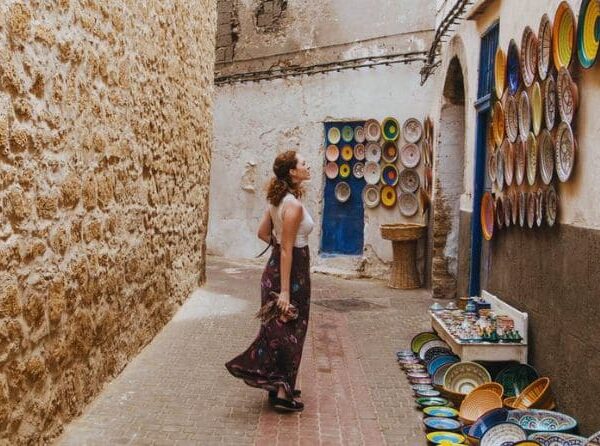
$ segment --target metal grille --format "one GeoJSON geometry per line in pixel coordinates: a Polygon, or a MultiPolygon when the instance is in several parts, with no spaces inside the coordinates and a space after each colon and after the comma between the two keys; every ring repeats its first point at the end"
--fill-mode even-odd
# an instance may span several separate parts
{"type": "Polygon", "coordinates": [[[498,45],[499,27],[499,23],[496,23],[486,31],[486,33],[482,36],[480,54],[479,80],[478,89],[478,99],[484,98],[486,96],[491,94],[494,80],[494,69],[495,55],[498,45]]]}

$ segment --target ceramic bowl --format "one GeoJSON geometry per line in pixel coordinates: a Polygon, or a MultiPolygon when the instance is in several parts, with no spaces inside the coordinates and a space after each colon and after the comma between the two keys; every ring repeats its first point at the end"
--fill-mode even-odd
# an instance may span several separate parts
{"type": "Polygon", "coordinates": [[[415,393],[418,398],[436,397],[440,397],[440,392],[434,389],[426,389],[422,390],[417,390],[415,393]]]}
{"type": "Polygon", "coordinates": [[[500,383],[504,388],[504,395],[507,397],[517,396],[525,388],[539,377],[537,371],[532,367],[526,364],[518,364],[514,365],[511,365],[501,370],[493,381],[500,383]]]}
{"type": "Polygon", "coordinates": [[[491,377],[488,371],[482,366],[474,362],[461,362],[455,364],[448,369],[444,378],[444,387],[452,392],[466,394],[468,393],[480,385],[491,381],[491,377]]]}
{"type": "Polygon", "coordinates": [[[401,367],[407,372],[425,372],[426,370],[425,366],[423,364],[417,363],[414,363],[410,364],[405,364],[401,367]]]}
{"type": "Polygon", "coordinates": [[[432,332],[421,332],[413,337],[411,341],[411,350],[416,354],[418,353],[422,345],[427,342],[431,340],[440,339],[439,336],[432,332]]]}
{"type": "Polygon", "coordinates": [[[427,431],[441,431],[454,432],[459,431],[462,425],[459,421],[451,418],[435,417],[427,417],[423,419],[423,423],[427,431]]]}
{"type": "Polygon", "coordinates": [[[383,138],[388,141],[394,141],[398,139],[400,135],[400,125],[396,119],[392,117],[387,117],[381,122],[382,132],[383,138]]]}
{"type": "Polygon", "coordinates": [[[433,417],[456,418],[459,413],[456,409],[450,407],[442,406],[430,406],[423,409],[423,413],[428,416],[433,417]]]}
{"type": "Polygon", "coordinates": [[[511,445],[516,442],[526,440],[527,436],[526,432],[519,426],[510,422],[504,422],[495,425],[485,432],[480,441],[480,446],[488,446],[511,445]]]}
{"type": "Polygon", "coordinates": [[[503,407],[509,409],[516,409],[515,405],[514,407],[514,402],[516,398],[516,396],[512,396],[514,397],[509,397],[504,399],[503,402],[503,407]]]}
{"type": "Polygon", "coordinates": [[[466,394],[462,393],[458,393],[448,389],[444,387],[442,387],[441,392],[443,397],[451,401],[458,406],[462,403],[466,396],[466,394]]]}
{"type": "Polygon", "coordinates": [[[451,362],[453,363],[448,363],[444,364],[438,368],[432,376],[432,378],[434,385],[438,386],[443,389],[443,382],[446,371],[456,362],[451,362]]]}
{"type": "Polygon", "coordinates": [[[428,378],[410,378],[409,380],[411,384],[427,384],[431,385],[432,383],[432,381],[430,377],[426,377],[428,378]]]}
{"type": "Polygon", "coordinates": [[[563,433],[536,433],[529,436],[527,439],[536,441],[543,446],[554,446],[558,445],[565,446],[585,446],[587,443],[587,438],[581,437],[576,435],[563,433]]]}
{"type": "Polygon", "coordinates": [[[461,433],[466,439],[466,444],[473,446],[478,446],[480,442],[480,438],[473,437],[469,435],[469,433],[471,426],[467,425],[461,428],[461,433]]]}
{"type": "Polygon", "coordinates": [[[427,363],[427,370],[430,375],[434,377],[436,372],[439,368],[445,364],[452,364],[460,361],[460,359],[457,355],[451,354],[446,354],[437,356],[427,363]]]}
{"type": "Polygon", "coordinates": [[[413,351],[409,349],[403,349],[405,350],[400,350],[396,352],[396,356],[399,358],[400,357],[414,357],[415,355],[413,351]]]}
{"type": "Polygon", "coordinates": [[[428,378],[429,376],[429,374],[427,372],[423,371],[409,371],[411,372],[407,372],[407,376],[409,379],[414,378],[428,378]]]}
{"type": "Polygon", "coordinates": [[[498,383],[494,382],[488,382],[490,383],[485,383],[479,386],[475,389],[473,390],[489,390],[495,392],[499,397],[503,397],[504,389],[502,385],[498,383]]]}
{"type": "Polygon", "coordinates": [[[514,402],[514,406],[518,409],[522,409],[535,408],[551,410],[556,406],[555,401],[550,386],[550,379],[546,377],[543,377],[538,379],[526,387],[517,397],[514,402]]]}
{"type": "Polygon", "coordinates": [[[417,364],[420,362],[419,358],[415,357],[408,357],[404,358],[399,358],[398,360],[399,364],[403,365],[410,364],[417,364]]]}
{"type": "Polygon", "coordinates": [[[494,392],[490,390],[477,390],[468,394],[460,405],[459,414],[459,418],[466,424],[473,424],[480,416],[493,409],[502,408],[502,399],[494,392]]]}
{"type": "Polygon", "coordinates": [[[514,410],[509,412],[508,421],[518,424],[530,434],[538,432],[551,432],[572,433],[577,427],[577,422],[574,418],[562,413],[538,409],[530,409],[526,410],[514,410]]]}
{"type": "Polygon", "coordinates": [[[433,340],[429,341],[422,345],[419,351],[419,357],[421,360],[425,360],[425,357],[428,351],[432,349],[445,348],[449,350],[451,350],[448,344],[443,341],[439,339],[435,339],[437,340],[433,340]]]}
{"type": "Polygon", "coordinates": [[[508,416],[508,410],[504,408],[497,408],[487,412],[478,418],[478,420],[470,427],[469,431],[469,435],[478,439],[480,439],[487,430],[494,426],[498,424],[506,421],[508,416]]]}
{"type": "Polygon", "coordinates": [[[421,408],[433,406],[444,406],[446,405],[450,402],[444,398],[440,397],[421,397],[423,398],[418,398],[415,400],[416,402],[421,408]]]}
{"type": "Polygon", "coordinates": [[[434,389],[432,385],[424,384],[414,384],[416,385],[412,385],[412,388],[415,393],[420,390],[432,390],[434,389]]]}
{"type": "Polygon", "coordinates": [[[442,346],[434,347],[429,349],[424,355],[423,360],[427,366],[428,364],[436,358],[440,356],[452,355],[453,354],[452,350],[448,347],[442,346]]]}
{"type": "Polygon", "coordinates": [[[453,432],[443,431],[435,431],[437,432],[432,432],[426,435],[428,441],[434,444],[444,444],[446,445],[456,443],[460,444],[464,443],[465,438],[461,435],[453,432]]]}
{"type": "Polygon", "coordinates": [[[542,445],[538,442],[534,440],[522,440],[512,444],[514,445],[512,446],[540,446],[542,445]]]}

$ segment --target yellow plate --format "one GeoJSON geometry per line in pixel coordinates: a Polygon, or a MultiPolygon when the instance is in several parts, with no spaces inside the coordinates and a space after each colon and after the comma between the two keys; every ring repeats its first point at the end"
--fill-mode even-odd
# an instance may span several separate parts
{"type": "Polygon", "coordinates": [[[350,161],[352,159],[353,155],[353,150],[351,146],[349,145],[344,145],[341,151],[341,155],[342,159],[346,161],[350,161]]]}
{"type": "Polygon", "coordinates": [[[351,170],[350,166],[348,164],[344,163],[340,165],[339,170],[339,174],[341,178],[347,178],[350,176],[351,170]]]}
{"type": "Polygon", "coordinates": [[[381,188],[381,202],[384,206],[388,207],[392,207],[396,202],[397,196],[396,197],[396,192],[394,188],[386,185],[381,188]]]}
{"type": "Polygon", "coordinates": [[[536,136],[539,134],[541,128],[542,120],[542,101],[541,90],[538,82],[537,81],[532,85],[531,96],[532,122],[533,131],[536,136]]]}
{"type": "Polygon", "coordinates": [[[558,7],[555,15],[553,27],[553,57],[555,66],[557,70],[563,67],[568,67],[572,59],[572,55],[574,47],[576,30],[575,25],[575,17],[567,1],[562,1],[558,7]]]}
{"type": "Polygon", "coordinates": [[[494,78],[496,95],[499,100],[502,96],[505,88],[506,78],[506,56],[502,49],[498,48],[496,52],[495,59],[494,78]]]}

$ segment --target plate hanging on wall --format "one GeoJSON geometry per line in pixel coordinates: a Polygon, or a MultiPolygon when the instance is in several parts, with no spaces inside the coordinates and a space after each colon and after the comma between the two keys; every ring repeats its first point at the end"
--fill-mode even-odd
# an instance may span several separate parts
{"type": "Polygon", "coordinates": [[[544,194],[541,189],[538,189],[536,195],[536,223],[538,227],[541,227],[543,221],[544,201],[544,194]]]}
{"type": "Polygon", "coordinates": [[[498,48],[495,55],[494,80],[494,84],[496,96],[500,100],[502,97],[504,92],[506,81],[506,56],[504,52],[501,48],[498,48]]]}
{"type": "Polygon", "coordinates": [[[543,116],[542,101],[541,90],[538,82],[536,80],[533,84],[531,91],[531,113],[532,127],[533,131],[536,136],[539,134],[542,124],[542,114],[543,116]]]}
{"type": "Polygon", "coordinates": [[[382,132],[383,138],[387,141],[395,141],[399,138],[400,134],[400,126],[398,122],[395,118],[391,117],[386,117],[382,122],[381,126],[382,128],[382,132]]]}
{"type": "Polygon", "coordinates": [[[543,14],[540,23],[538,33],[538,48],[537,67],[539,76],[541,80],[545,80],[548,74],[551,65],[552,53],[552,26],[548,14],[543,14]]]}
{"type": "Polygon", "coordinates": [[[536,201],[535,194],[534,192],[528,192],[527,199],[527,224],[529,228],[533,228],[533,227],[535,223],[536,201]]]}
{"type": "Polygon", "coordinates": [[[528,185],[533,186],[535,182],[537,174],[538,158],[538,150],[537,141],[533,133],[530,133],[528,137],[527,148],[527,173],[528,185]]]}
{"type": "Polygon", "coordinates": [[[512,212],[511,207],[511,203],[508,195],[502,195],[501,198],[503,204],[504,218],[504,224],[506,228],[510,227],[511,223],[511,216],[512,212]]]}
{"type": "Polygon", "coordinates": [[[493,197],[489,192],[485,192],[482,199],[481,208],[481,223],[482,231],[483,235],[486,240],[491,240],[493,236],[494,228],[494,212],[493,197]]]}
{"type": "Polygon", "coordinates": [[[391,186],[395,186],[398,182],[399,178],[398,171],[395,165],[391,164],[385,164],[381,169],[381,182],[385,185],[391,186]]]}
{"type": "Polygon", "coordinates": [[[547,129],[544,129],[540,134],[538,148],[539,148],[540,168],[540,173],[543,183],[547,185],[551,182],[554,170],[554,147],[551,135],[547,129]]]}
{"type": "Polygon", "coordinates": [[[498,192],[501,192],[503,190],[505,181],[504,174],[504,153],[499,149],[496,154],[496,183],[498,192]]]}
{"type": "Polygon", "coordinates": [[[416,196],[412,193],[407,192],[403,192],[399,195],[398,200],[400,211],[403,215],[409,217],[413,216],[417,213],[419,206],[416,196]]]}
{"type": "Polygon", "coordinates": [[[354,131],[352,127],[348,125],[344,125],[342,129],[341,136],[344,142],[349,143],[350,141],[351,143],[354,138],[354,131]]]}
{"type": "Polygon", "coordinates": [[[396,192],[393,186],[386,185],[381,188],[381,202],[384,206],[389,208],[390,207],[394,206],[396,202],[396,192]]]}
{"type": "Polygon", "coordinates": [[[559,5],[555,13],[552,37],[552,47],[554,64],[557,71],[564,67],[568,67],[571,61],[574,47],[576,34],[575,21],[575,17],[572,10],[567,1],[562,1],[559,5]]]}
{"type": "Polygon", "coordinates": [[[370,119],[366,121],[364,128],[366,140],[370,142],[376,142],[380,140],[381,136],[381,129],[378,121],[374,119],[370,119]]]}
{"type": "Polygon", "coordinates": [[[519,133],[518,112],[518,108],[517,101],[513,95],[509,95],[506,101],[504,113],[505,121],[505,131],[506,135],[511,142],[515,142],[519,133]]]}
{"type": "Polygon", "coordinates": [[[351,195],[351,189],[347,182],[343,182],[345,181],[341,181],[336,184],[334,192],[335,196],[337,200],[338,201],[342,203],[347,202],[351,195]]]}
{"type": "Polygon", "coordinates": [[[514,173],[515,151],[514,146],[505,138],[503,145],[504,168],[504,172],[505,182],[507,186],[511,186],[513,182],[514,173]]]}
{"type": "Polygon", "coordinates": [[[416,144],[411,143],[402,147],[400,154],[400,160],[403,165],[408,168],[414,168],[419,164],[420,160],[420,150],[416,144]]]}
{"type": "Polygon", "coordinates": [[[325,174],[328,179],[334,179],[338,176],[338,172],[339,170],[338,165],[334,162],[328,162],[325,167],[325,174]]]}
{"type": "Polygon", "coordinates": [[[497,165],[496,167],[497,159],[497,153],[495,152],[488,152],[488,175],[491,182],[494,183],[496,180],[496,175],[497,165]]]}
{"type": "Polygon", "coordinates": [[[399,185],[400,189],[404,192],[414,193],[418,190],[420,183],[419,174],[413,169],[404,169],[399,175],[399,185]]]}
{"type": "Polygon", "coordinates": [[[496,196],[494,210],[494,214],[496,221],[496,225],[499,230],[503,229],[504,223],[504,216],[503,203],[499,196],[496,196]]]}
{"type": "Polygon", "coordinates": [[[382,157],[387,163],[391,163],[395,162],[398,157],[398,149],[396,145],[393,141],[388,141],[384,143],[382,150],[382,157]]]}
{"type": "Polygon", "coordinates": [[[558,197],[554,188],[551,184],[547,190],[546,197],[546,222],[550,228],[554,225],[556,221],[558,205],[558,197]]]}
{"type": "Polygon", "coordinates": [[[501,101],[497,101],[494,105],[493,112],[493,119],[494,139],[497,147],[501,145],[505,135],[505,125],[504,110],[501,101]]]}
{"type": "Polygon", "coordinates": [[[365,150],[366,152],[365,146],[361,143],[355,145],[354,150],[354,155],[355,159],[359,161],[363,161],[365,158],[365,150]]]}
{"type": "Polygon", "coordinates": [[[575,158],[575,142],[570,125],[565,122],[561,122],[558,127],[555,139],[555,166],[558,177],[561,182],[566,182],[570,177],[573,170],[575,158]]]}
{"type": "Polygon", "coordinates": [[[340,130],[336,127],[332,127],[328,130],[327,134],[327,138],[330,144],[335,144],[339,143],[341,136],[340,130]]]}
{"type": "Polygon", "coordinates": [[[375,185],[371,185],[369,184],[364,187],[362,194],[363,201],[367,208],[374,208],[378,206],[380,202],[380,193],[379,188],[375,185]]]}
{"type": "Polygon", "coordinates": [[[527,143],[525,139],[525,141],[519,136],[515,144],[515,180],[517,185],[522,185],[525,177],[526,168],[527,150],[527,143]]]}
{"type": "Polygon", "coordinates": [[[593,66],[596,60],[598,51],[600,44],[600,0],[582,0],[579,15],[577,35],[577,40],[578,58],[582,67],[587,69],[593,66]]]}
{"type": "Polygon", "coordinates": [[[364,176],[364,164],[361,162],[356,162],[353,167],[352,169],[353,173],[353,176],[358,179],[362,179],[364,176]]]}
{"type": "Polygon", "coordinates": [[[511,39],[508,49],[507,54],[507,67],[508,87],[510,94],[514,95],[517,91],[519,87],[520,83],[520,71],[519,52],[518,47],[514,39],[511,39]]]}
{"type": "Polygon", "coordinates": [[[526,26],[522,34],[521,47],[521,70],[523,82],[527,88],[533,84],[537,70],[537,39],[532,29],[528,26],[526,26]]]}
{"type": "Polygon", "coordinates": [[[352,146],[348,145],[344,145],[341,150],[341,158],[345,161],[349,161],[352,159],[353,155],[353,151],[352,146]]]}
{"type": "Polygon", "coordinates": [[[351,173],[351,169],[349,165],[350,164],[344,163],[339,166],[339,176],[344,179],[349,177],[351,173]]]}
{"type": "Polygon", "coordinates": [[[369,184],[374,185],[380,182],[380,168],[378,163],[373,161],[366,161],[364,171],[364,175],[365,181],[369,184]]]}
{"type": "Polygon", "coordinates": [[[557,97],[556,84],[554,78],[552,74],[548,74],[548,75],[544,83],[544,115],[546,128],[551,131],[554,127],[556,118],[556,105],[557,97]]]}
{"type": "Polygon", "coordinates": [[[514,189],[510,191],[509,195],[509,199],[511,210],[511,212],[512,224],[516,226],[518,223],[518,197],[515,189],[514,189]]]}
{"type": "Polygon", "coordinates": [[[525,227],[525,224],[527,212],[527,193],[523,191],[519,192],[519,203],[518,207],[519,215],[519,226],[521,227],[525,227]]]}
{"type": "Polygon", "coordinates": [[[356,126],[354,130],[354,138],[356,142],[361,144],[365,142],[365,131],[363,126],[356,126]]]}
{"type": "Polygon", "coordinates": [[[337,146],[333,144],[327,146],[325,153],[325,157],[327,161],[334,162],[339,158],[339,150],[337,146]]]}
{"type": "Polygon", "coordinates": [[[381,158],[381,148],[378,143],[374,142],[370,142],[366,144],[365,153],[366,161],[379,162],[381,158]]]}
{"type": "Polygon", "coordinates": [[[405,121],[403,126],[403,130],[404,138],[408,143],[417,143],[421,139],[423,132],[423,127],[420,121],[415,118],[410,118],[405,121]]]}
{"type": "Polygon", "coordinates": [[[531,128],[531,111],[529,97],[526,91],[524,89],[519,96],[519,131],[520,135],[523,139],[527,138],[531,128]]]}
{"type": "Polygon", "coordinates": [[[558,73],[557,78],[558,109],[561,119],[569,124],[572,122],[578,103],[578,92],[577,85],[573,82],[569,71],[565,68],[561,68],[558,73]]]}

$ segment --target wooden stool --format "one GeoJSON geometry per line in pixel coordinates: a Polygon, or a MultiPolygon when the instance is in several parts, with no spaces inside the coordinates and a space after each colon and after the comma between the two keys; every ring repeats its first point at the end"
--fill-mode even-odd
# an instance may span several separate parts
{"type": "Polygon", "coordinates": [[[391,275],[388,282],[388,286],[392,288],[403,289],[415,289],[421,286],[416,265],[417,251],[417,241],[424,236],[427,230],[427,226],[412,224],[386,224],[380,226],[381,234],[383,238],[392,241],[393,255],[393,259],[391,271],[391,275]]]}

